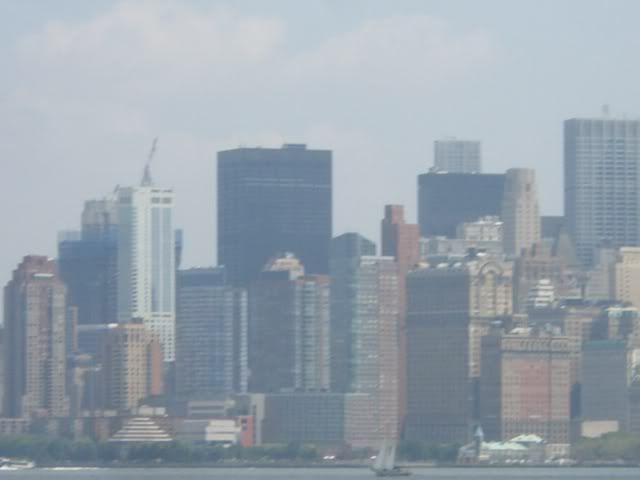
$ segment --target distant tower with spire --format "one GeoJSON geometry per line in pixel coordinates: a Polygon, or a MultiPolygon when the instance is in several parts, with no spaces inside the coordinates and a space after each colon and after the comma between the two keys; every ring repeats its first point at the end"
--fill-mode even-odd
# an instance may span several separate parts
{"type": "Polygon", "coordinates": [[[156,187],[151,177],[151,163],[156,152],[157,139],[154,139],[151,150],[144,168],[140,186],[119,188],[117,192],[118,214],[118,322],[127,323],[139,318],[162,345],[164,361],[169,362],[174,361],[175,339],[175,241],[173,221],[174,193],[172,189],[156,187]]]}

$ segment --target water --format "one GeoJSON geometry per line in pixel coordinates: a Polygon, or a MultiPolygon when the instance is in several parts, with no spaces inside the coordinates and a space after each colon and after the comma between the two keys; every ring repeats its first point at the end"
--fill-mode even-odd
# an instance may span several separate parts
{"type": "MultiPolygon", "coordinates": [[[[24,471],[0,471],[0,480],[148,480],[259,480],[263,479],[276,480],[329,480],[372,479],[376,478],[373,473],[364,469],[199,469],[102,469],[92,470],[48,469],[24,471]]],[[[537,468],[533,469],[462,469],[440,468],[438,469],[414,469],[413,474],[409,479],[440,480],[560,480],[626,480],[637,479],[640,475],[640,470],[634,468],[554,469],[537,468]]]]}

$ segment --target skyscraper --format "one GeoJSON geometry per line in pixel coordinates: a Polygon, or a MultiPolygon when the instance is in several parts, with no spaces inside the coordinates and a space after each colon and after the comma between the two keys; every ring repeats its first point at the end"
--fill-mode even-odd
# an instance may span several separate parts
{"type": "Polygon", "coordinates": [[[115,200],[108,199],[86,201],[82,215],[82,230],[80,240],[64,239],[58,243],[58,271],[68,290],[68,304],[78,307],[78,323],[83,325],[92,324],[105,324],[117,321],[117,206],[115,200]]]}
{"type": "Polygon", "coordinates": [[[481,145],[480,141],[472,140],[464,140],[453,138],[448,138],[435,141],[434,146],[434,167],[439,171],[454,173],[481,173],[481,145]]]}
{"type": "Polygon", "coordinates": [[[105,406],[121,411],[127,411],[139,407],[139,402],[152,395],[159,395],[163,393],[163,367],[162,350],[158,341],[140,321],[116,325],[112,323],[109,327],[103,353],[106,402],[105,406]]]}
{"type": "Polygon", "coordinates": [[[378,441],[397,438],[399,423],[399,340],[400,320],[398,266],[393,257],[375,256],[375,244],[355,233],[347,233],[332,239],[331,252],[331,383],[333,391],[349,393],[363,393],[371,395],[373,407],[371,417],[373,433],[378,441]]]}
{"type": "Polygon", "coordinates": [[[407,278],[407,392],[408,402],[406,438],[432,442],[464,442],[468,439],[470,423],[475,407],[477,381],[484,367],[481,362],[481,338],[488,333],[492,324],[503,321],[512,314],[512,264],[486,255],[474,255],[455,262],[423,267],[410,272],[407,278]]]}
{"type": "Polygon", "coordinates": [[[617,260],[612,268],[614,288],[614,298],[620,301],[631,303],[635,308],[640,308],[640,248],[636,247],[624,247],[619,249],[617,260]]]}
{"type": "Polygon", "coordinates": [[[436,443],[465,443],[469,437],[472,408],[472,392],[469,372],[470,356],[470,313],[469,308],[470,276],[462,264],[454,267],[430,268],[426,267],[412,271],[407,278],[407,404],[406,439],[436,443]]]}
{"type": "Polygon", "coordinates": [[[235,393],[246,393],[248,372],[247,342],[248,328],[248,302],[246,290],[229,286],[226,282],[224,268],[197,268],[178,271],[177,287],[176,348],[176,389],[178,394],[185,394],[194,397],[213,394],[228,395],[235,393]]]}
{"type": "Polygon", "coordinates": [[[61,417],[68,415],[69,407],[66,388],[66,358],[65,331],[67,320],[66,289],[57,274],[54,262],[46,257],[38,256],[27,256],[13,273],[13,277],[6,286],[4,292],[4,335],[5,393],[4,415],[10,417],[54,416],[61,417]]]}
{"type": "Polygon", "coordinates": [[[308,274],[324,274],[328,272],[329,250],[332,228],[332,151],[307,149],[306,145],[286,144],[281,149],[261,148],[240,148],[218,153],[218,263],[226,267],[229,281],[233,284],[247,285],[255,279],[270,258],[290,252],[300,259],[308,274]]]}
{"type": "Polygon", "coordinates": [[[250,371],[249,387],[252,392],[271,393],[287,390],[306,391],[320,391],[329,389],[329,331],[330,321],[329,280],[326,275],[305,275],[304,265],[294,256],[290,254],[281,257],[277,257],[268,262],[258,279],[252,283],[250,290],[249,365],[250,371]]]}
{"type": "Polygon", "coordinates": [[[640,246],[640,202],[638,198],[640,187],[640,120],[604,118],[571,119],[564,122],[564,176],[565,216],[569,232],[575,242],[577,255],[580,261],[586,264],[592,263],[595,248],[608,241],[613,246],[640,246]]]}
{"type": "Polygon", "coordinates": [[[507,170],[501,211],[501,217],[503,224],[503,237],[505,254],[520,255],[523,248],[531,248],[533,244],[540,241],[541,237],[540,229],[541,227],[537,191],[535,180],[535,172],[531,169],[518,168],[507,170]]]}
{"type": "Polygon", "coordinates": [[[482,217],[500,215],[505,179],[505,175],[499,174],[471,174],[430,172],[418,176],[418,220],[422,237],[439,236],[454,238],[458,225],[464,222],[475,221],[482,217]]]}
{"type": "Polygon", "coordinates": [[[498,333],[486,336],[482,342],[483,365],[480,400],[482,425],[488,440],[507,440],[521,434],[535,434],[544,439],[550,446],[554,444],[566,451],[569,443],[570,411],[570,346],[568,337],[545,332],[536,332],[529,329],[516,329],[505,335],[498,333]]]}
{"type": "Polygon", "coordinates": [[[405,224],[404,207],[400,205],[385,205],[384,217],[381,223],[382,249],[382,255],[395,258],[398,270],[398,311],[399,315],[398,334],[399,349],[398,354],[398,387],[399,419],[402,424],[405,415],[406,367],[406,337],[405,326],[406,304],[406,276],[409,270],[420,261],[420,234],[418,224],[405,224]]]}
{"type": "Polygon", "coordinates": [[[118,322],[128,322],[135,318],[142,319],[145,325],[162,345],[164,361],[174,361],[175,339],[175,235],[173,225],[174,192],[170,189],[165,189],[154,186],[147,166],[140,186],[121,188],[117,192],[118,210],[118,252],[117,256],[118,274],[117,290],[118,294],[118,322]]]}

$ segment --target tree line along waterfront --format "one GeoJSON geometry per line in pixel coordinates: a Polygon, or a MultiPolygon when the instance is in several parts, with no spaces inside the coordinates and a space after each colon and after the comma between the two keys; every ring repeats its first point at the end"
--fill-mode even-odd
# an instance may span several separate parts
{"type": "MultiPolygon", "coordinates": [[[[115,464],[157,463],[170,464],[207,464],[223,462],[256,463],[283,462],[314,463],[323,461],[323,453],[317,447],[293,442],[287,444],[244,447],[237,445],[225,447],[218,445],[196,445],[179,441],[129,444],[112,442],[95,442],[87,438],[76,440],[65,438],[52,438],[38,435],[0,436],[0,457],[25,458],[32,460],[39,464],[90,464],[94,465],[115,464]]],[[[459,444],[431,445],[412,441],[399,444],[399,459],[406,461],[432,461],[446,463],[455,462],[459,444]]],[[[373,453],[367,449],[356,449],[346,448],[329,458],[338,462],[368,462],[373,453]]]]}

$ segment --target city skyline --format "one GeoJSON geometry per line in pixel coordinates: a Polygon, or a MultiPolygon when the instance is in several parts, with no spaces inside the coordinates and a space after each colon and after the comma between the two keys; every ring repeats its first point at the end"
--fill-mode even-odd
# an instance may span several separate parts
{"type": "MultiPolygon", "coordinates": [[[[277,146],[286,142],[307,142],[311,148],[331,148],[335,153],[335,201],[352,205],[335,215],[334,232],[357,231],[371,238],[375,237],[378,210],[387,202],[407,205],[407,221],[415,221],[413,175],[431,167],[432,140],[451,135],[482,140],[485,172],[501,172],[510,167],[542,167],[551,174],[539,178],[542,213],[553,214],[561,212],[562,121],[573,116],[595,116],[604,102],[621,114],[640,112],[638,101],[624,94],[637,83],[638,71],[615,78],[597,72],[613,71],[623,58],[621,44],[634,41],[633,14],[640,6],[622,1],[607,4],[607,24],[616,24],[616,36],[587,35],[572,22],[576,2],[530,2],[515,6],[508,2],[411,2],[349,2],[312,2],[303,9],[294,2],[274,2],[272,9],[257,2],[181,2],[139,3],[105,2],[91,3],[65,1],[55,7],[2,4],[2,56],[7,62],[5,113],[0,122],[8,127],[0,147],[4,170],[0,213],[13,227],[7,234],[8,250],[0,256],[3,283],[21,253],[13,245],[54,256],[56,230],[74,225],[83,200],[109,193],[116,184],[131,183],[139,174],[151,137],[161,136],[155,168],[159,182],[174,187],[181,200],[176,207],[176,223],[186,229],[189,245],[185,266],[216,264],[212,195],[215,151],[245,145],[277,146]],[[149,18],[153,28],[166,30],[169,39],[192,26],[195,16],[219,38],[235,38],[234,22],[246,26],[266,44],[267,53],[241,43],[231,54],[251,57],[245,62],[215,52],[182,56],[186,42],[178,42],[173,51],[158,55],[146,38],[134,35],[140,17],[149,18]],[[373,43],[371,55],[406,75],[379,75],[368,55],[355,71],[338,65],[310,82],[308,71],[323,66],[340,41],[356,47],[372,34],[391,34],[406,31],[388,46],[373,43]],[[117,31],[133,35],[132,51],[114,64],[109,85],[87,71],[68,83],[65,72],[77,71],[88,57],[76,43],[96,46],[99,58],[118,58],[117,31]],[[267,75],[266,84],[273,94],[262,98],[265,88],[250,92],[245,82],[232,86],[228,80],[246,69],[266,68],[270,64],[283,66],[286,75],[267,75]],[[56,199],[46,204],[26,194],[15,180],[38,170],[48,173],[33,180],[43,197],[56,199]],[[122,87],[122,76],[141,54],[152,64],[133,76],[136,93],[122,87]],[[444,64],[429,55],[415,66],[399,64],[393,57],[411,58],[416,49],[443,51],[444,64]],[[349,180],[369,164],[368,181],[350,192],[349,180]],[[504,19],[528,17],[529,36],[504,19]],[[527,57],[542,71],[562,71],[563,75],[532,76],[527,57]],[[549,40],[533,33],[544,29],[547,37],[567,39],[549,49],[549,40]],[[580,57],[583,47],[599,57],[598,65],[580,57]],[[187,214],[195,207],[207,210],[197,222],[187,214]],[[176,71],[176,75],[160,83],[158,72],[176,71]],[[195,85],[192,95],[181,92],[183,76],[186,85],[195,85]],[[97,91],[104,93],[105,102],[88,101],[97,91]],[[22,215],[32,219],[41,210],[44,214],[38,222],[21,220],[22,215]],[[197,55],[202,55],[202,71],[193,69],[197,55]],[[388,182],[388,199],[376,197],[388,182]],[[364,81],[370,85],[360,94],[354,87],[364,81]],[[231,18],[228,29],[220,26],[219,18],[231,18]],[[413,119],[394,127],[395,118],[413,119]],[[380,111],[388,113],[383,119],[371,113],[380,111]],[[177,14],[170,23],[166,9],[177,14]],[[286,114],[269,115],[276,107],[286,114]],[[562,62],[573,58],[571,70],[562,62]],[[57,169],[76,175],[56,175],[57,169]],[[194,94],[202,96],[202,102],[194,102],[194,94]],[[11,205],[22,205],[19,214],[11,205]],[[365,99],[377,98],[367,107],[365,99]],[[364,209],[371,202],[378,208],[364,209]]],[[[603,32],[604,20],[599,2],[579,2],[585,31],[603,32]]],[[[99,62],[92,71],[103,72],[110,65],[99,62]]]]}
{"type": "MultiPolygon", "coordinates": [[[[405,474],[393,462],[420,459],[476,464],[580,462],[589,439],[617,442],[619,433],[640,444],[640,119],[629,119],[624,110],[640,113],[640,100],[632,96],[640,72],[594,79],[591,73],[615,69],[635,30],[632,21],[616,28],[617,37],[596,30],[603,18],[626,21],[640,6],[619,0],[602,16],[596,0],[580,1],[583,31],[573,25],[578,0],[529,2],[515,8],[509,0],[451,1],[309,0],[307,9],[292,0],[271,0],[267,9],[257,0],[102,0],[82,8],[79,0],[61,0],[59,9],[0,6],[0,61],[7,55],[10,74],[0,82],[8,94],[0,97],[1,216],[6,226],[0,257],[3,319],[0,325],[0,435],[31,434],[112,443],[123,463],[131,445],[176,440],[211,452],[197,458],[215,461],[218,446],[280,446],[300,460],[315,448],[318,460],[374,459],[375,474],[405,474]],[[3,32],[3,12],[16,17],[11,32],[3,32]],[[527,25],[516,29],[515,15],[527,15],[527,25]],[[598,387],[617,392],[611,401],[598,387]]],[[[241,449],[227,458],[250,462],[241,449]]]]}

